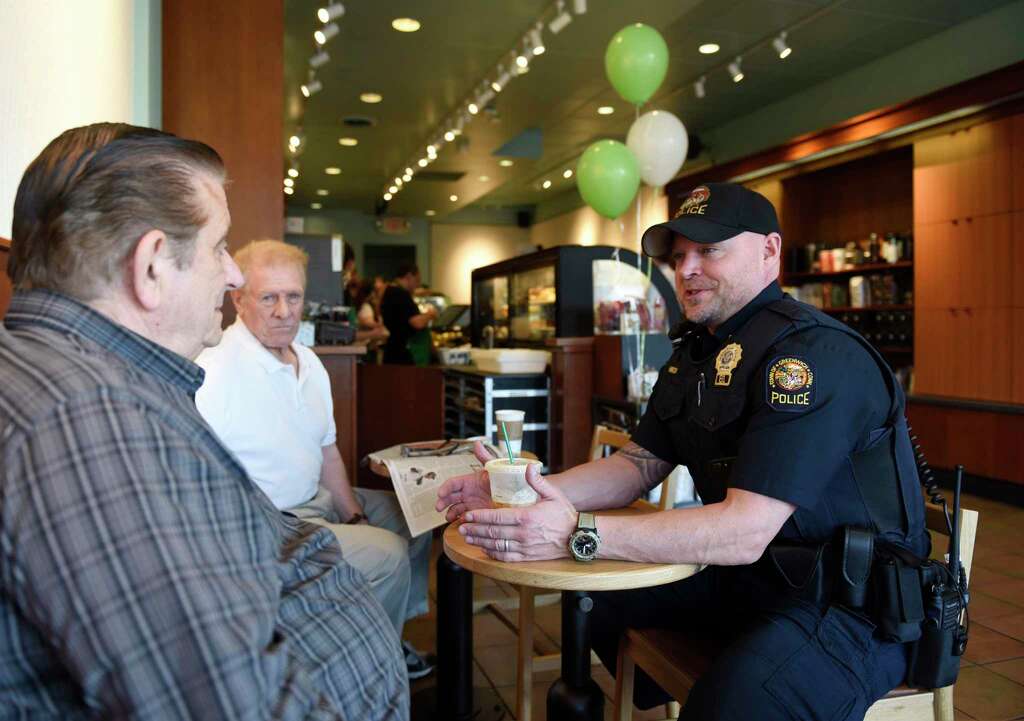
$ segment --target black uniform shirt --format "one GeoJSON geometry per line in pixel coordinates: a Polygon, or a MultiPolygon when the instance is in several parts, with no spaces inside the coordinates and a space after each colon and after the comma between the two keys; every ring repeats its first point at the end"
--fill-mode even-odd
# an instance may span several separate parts
{"type": "MultiPolygon", "coordinates": [[[[701,388],[688,384],[680,416],[663,420],[654,410],[657,388],[632,440],[666,462],[688,466],[705,504],[722,500],[728,487],[739,488],[789,502],[804,510],[792,519],[797,526],[784,535],[818,536],[847,521],[838,517],[827,497],[833,490],[840,496],[849,493],[848,456],[872,443],[883,431],[892,403],[889,388],[876,361],[856,339],[838,329],[814,327],[784,337],[759,358],[741,357],[739,364],[756,364],[748,376],[742,413],[727,425],[710,432],[696,425],[690,415],[699,391],[705,403],[711,393],[730,391],[715,387],[713,374],[701,388]],[[727,454],[716,443],[717,435],[738,437],[728,478],[717,478],[707,471],[708,463],[727,454]],[[784,394],[802,404],[773,402],[772,391],[777,393],[787,385],[802,388],[806,394],[784,394]],[[787,381],[787,371],[812,380],[810,385],[787,381]]],[[[713,333],[694,324],[662,371],[658,383],[673,381],[665,372],[676,363],[676,383],[693,363],[708,363],[749,322],[757,323],[765,306],[785,296],[774,282],[713,333]]]]}
{"type": "Polygon", "coordinates": [[[415,329],[409,324],[409,320],[420,312],[410,292],[403,287],[393,284],[387,287],[381,301],[381,313],[383,322],[390,334],[384,346],[384,363],[396,363],[413,364],[413,359],[408,349],[407,344],[415,329]]]}

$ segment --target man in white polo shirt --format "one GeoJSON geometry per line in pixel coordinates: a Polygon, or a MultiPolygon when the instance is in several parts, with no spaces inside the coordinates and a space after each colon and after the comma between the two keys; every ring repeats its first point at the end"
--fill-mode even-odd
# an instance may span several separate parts
{"type": "MultiPolygon", "coordinates": [[[[224,333],[219,345],[205,350],[196,361],[207,373],[195,399],[199,411],[278,509],[330,528],[338,538],[345,560],[362,572],[401,636],[405,620],[427,612],[427,587],[431,534],[412,538],[394,493],[351,487],[337,445],[330,382],[323,364],[309,348],[294,342],[302,316],[308,258],[301,249],[276,240],[251,242],[236,253],[235,259],[245,278],[245,286],[231,293],[239,318],[224,333]]],[[[410,679],[427,675],[433,667],[406,643],[406,658],[410,679]]]]}

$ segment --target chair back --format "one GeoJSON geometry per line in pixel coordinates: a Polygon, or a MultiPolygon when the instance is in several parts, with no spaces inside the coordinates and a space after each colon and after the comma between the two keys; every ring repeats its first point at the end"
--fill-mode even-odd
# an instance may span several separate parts
{"type": "Polygon", "coordinates": [[[590,454],[590,460],[597,460],[612,454],[615,451],[625,446],[629,442],[630,437],[627,433],[612,429],[603,425],[599,424],[594,426],[590,454]]]}
{"type": "MultiPolygon", "coordinates": [[[[959,553],[964,572],[969,582],[973,559],[979,516],[978,511],[961,508],[959,522],[959,553]]],[[[925,511],[926,515],[926,525],[932,536],[932,559],[943,559],[948,549],[949,543],[949,533],[942,507],[936,504],[926,503],[925,511]]]]}

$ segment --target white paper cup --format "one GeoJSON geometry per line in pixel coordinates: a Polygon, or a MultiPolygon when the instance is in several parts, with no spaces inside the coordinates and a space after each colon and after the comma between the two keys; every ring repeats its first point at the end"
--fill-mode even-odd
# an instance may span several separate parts
{"type": "Polygon", "coordinates": [[[503,422],[508,433],[508,439],[512,455],[517,458],[522,449],[523,427],[525,419],[525,412],[521,410],[506,410],[495,411],[496,435],[496,444],[503,452],[507,453],[505,443],[505,436],[502,431],[503,422]]]}
{"type": "Polygon", "coordinates": [[[511,464],[507,457],[489,460],[485,465],[489,478],[492,501],[496,507],[524,507],[536,503],[539,497],[537,493],[529,484],[526,479],[526,473],[528,466],[532,464],[537,466],[539,471],[541,465],[539,461],[517,458],[511,464]]]}

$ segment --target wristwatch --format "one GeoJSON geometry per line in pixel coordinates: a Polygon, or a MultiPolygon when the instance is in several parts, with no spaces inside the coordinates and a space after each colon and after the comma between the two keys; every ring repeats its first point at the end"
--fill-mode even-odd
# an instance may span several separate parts
{"type": "Polygon", "coordinates": [[[576,530],[570,535],[568,544],[569,552],[575,560],[583,562],[592,561],[596,556],[602,540],[596,529],[596,519],[593,513],[580,513],[576,530]]]}

